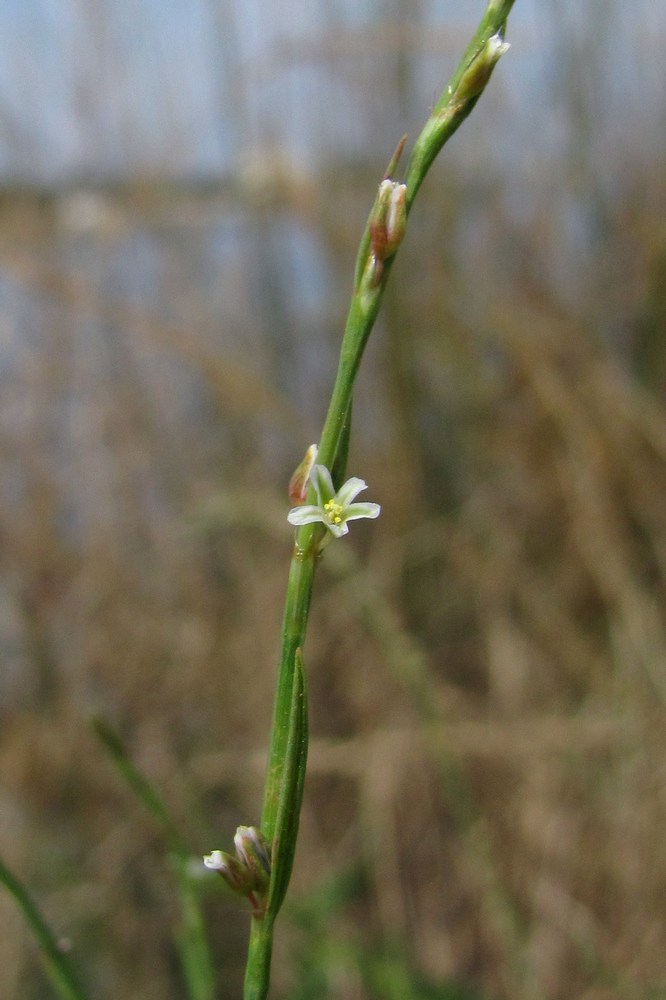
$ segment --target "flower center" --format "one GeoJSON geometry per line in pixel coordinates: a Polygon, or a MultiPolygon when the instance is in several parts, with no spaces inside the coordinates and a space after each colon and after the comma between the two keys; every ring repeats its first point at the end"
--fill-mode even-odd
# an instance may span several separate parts
{"type": "Polygon", "coordinates": [[[324,503],[324,509],[327,520],[332,524],[337,525],[342,524],[343,520],[342,516],[343,510],[343,506],[332,499],[324,503]]]}

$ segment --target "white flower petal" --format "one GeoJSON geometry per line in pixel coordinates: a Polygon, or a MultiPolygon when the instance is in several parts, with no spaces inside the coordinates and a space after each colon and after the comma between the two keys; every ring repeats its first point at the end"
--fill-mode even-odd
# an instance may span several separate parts
{"type": "Polygon", "coordinates": [[[324,465],[315,464],[310,474],[310,478],[315,488],[319,502],[321,507],[334,497],[335,493],[330,472],[324,465]]]}
{"type": "Polygon", "coordinates": [[[319,507],[312,505],[305,505],[300,507],[292,508],[287,515],[288,522],[293,525],[298,526],[325,520],[323,512],[319,507]]]}
{"type": "Polygon", "coordinates": [[[378,517],[381,510],[381,505],[374,503],[355,503],[347,507],[344,513],[344,520],[353,520],[363,518],[369,518],[373,519],[378,517]]]}
{"type": "Polygon", "coordinates": [[[347,526],[344,521],[339,524],[333,524],[327,521],[325,522],[326,526],[331,533],[337,538],[341,537],[347,534],[349,530],[347,526]]]}
{"type": "Polygon", "coordinates": [[[219,850],[215,850],[208,855],[204,856],[203,860],[205,867],[215,870],[222,870],[227,867],[223,852],[219,850]]]}
{"type": "Polygon", "coordinates": [[[377,518],[381,509],[379,505],[374,503],[352,503],[355,497],[368,487],[364,480],[354,477],[347,480],[336,494],[333,485],[330,471],[323,465],[315,464],[310,473],[310,479],[317,494],[318,505],[303,505],[291,509],[287,515],[289,523],[298,526],[321,522],[334,537],[342,537],[348,533],[347,521],[363,518],[377,518]]]}
{"type": "Polygon", "coordinates": [[[347,507],[359,493],[367,488],[367,484],[363,480],[353,477],[343,484],[335,498],[336,501],[343,507],[347,507]]]}

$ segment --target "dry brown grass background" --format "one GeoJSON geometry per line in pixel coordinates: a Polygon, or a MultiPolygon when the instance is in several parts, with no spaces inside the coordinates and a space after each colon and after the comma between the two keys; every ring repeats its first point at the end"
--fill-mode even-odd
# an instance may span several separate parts
{"type": "MultiPolygon", "coordinates": [[[[492,178],[452,169],[424,187],[360,381],[349,473],[365,477],[383,516],[328,550],[318,577],[306,656],[311,695],[311,755],[293,887],[275,948],[275,996],[348,1000],[393,996],[406,967],[430,981],[467,984],[469,997],[496,1000],[655,1000],[666,997],[666,352],[663,341],[666,195],[662,171],[626,154],[625,183],[599,206],[594,160],[573,178],[534,174],[533,198],[555,186],[601,211],[603,226],[580,262],[580,280],[557,285],[563,235],[547,197],[519,225],[492,178]],[[393,994],[379,984],[378,964],[387,953],[395,963],[393,994]]],[[[177,910],[162,840],[91,736],[89,717],[100,711],[122,731],[135,761],[163,792],[195,855],[228,845],[236,824],[257,820],[272,699],[278,632],[291,539],[286,519],[288,476],[321,425],[358,235],[375,181],[375,167],[343,164],[317,176],[287,170],[268,186],[251,170],[231,186],[200,188],[152,183],[59,192],[6,191],[0,204],[0,268],[3,276],[0,559],[0,852],[38,898],[96,996],[147,1000],[183,997],[171,939],[177,910]],[[292,241],[320,246],[330,271],[313,305],[295,305],[293,288],[306,279],[292,241]]],[[[10,1000],[48,997],[33,941],[9,899],[0,895],[0,994],[10,1000]]],[[[239,996],[247,918],[244,908],[220,891],[211,893],[207,908],[223,998],[239,996]]]]}

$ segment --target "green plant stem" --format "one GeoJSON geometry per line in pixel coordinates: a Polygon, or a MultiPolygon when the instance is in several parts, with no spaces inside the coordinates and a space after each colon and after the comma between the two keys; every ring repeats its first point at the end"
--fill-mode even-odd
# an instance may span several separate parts
{"type": "Polygon", "coordinates": [[[307,525],[299,531],[291,562],[281,637],[281,653],[277,684],[261,821],[261,829],[268,842],[272,843],[275,834],[276,822],[280,804],[280,792],[289,739],[290,721],[297,651],[301,648],[304,641],[317,558],[319,533],[316,525],[307,525]]]}
{"type": "MultiPolygon", "coordinates": [[[[377,316],[390,265],[390,261],[385,264],[383,278],[375,293],[370,309],[363,309],[361,293],[357,290],[353,294],[342,341],[338,369],[327,414],[320,439],[317,461],[328,468],[332,468],[336,460],[347,417],[351,404],[354,384],[366,344],[377,316]]],[[[344,479],[344,468],[339,471],[340,478],[344,479]]]]}
{"type": "MultiPolygon", "coordinates": [[[[269,843],[273,843],[281,796],[292,795],[294,809],[301,808],[297,788],[291,789],[283,780],[293,722],[295,679],[298,650],[303,649],[315,571],[325,528],[318,524],[309,524],[298,529],[289,573],[281,636],[280,658],[261,821],[261,828],[269,843]]],[[[514,0],[490,0],[473,38],[414,146],[406,171],[406,207],[408,212],[431,164],[442,147],[473,109],[489,78],[496,61],[488,55],[489,39],[503,32],[514,0]]],[[[342,342],[339,363],[330,403],[319,443],[317,462],[336,472],[336,487],[344,478],[354,383],[368,338],[377,316],[394,257],[384,260],[374,287],[364,284],[371,243],[370,218],[360,242],[356,265],[354,287],[342,342]]],[[[252,918],[245,984],[245,1000],[264,1000],[268,993],[275,910],[262,919],[252,918]]],[[[297,821],[293,826],[294,840],[297,821]]]]}
{"type": "Polygon", "coordinates": [[[273,919],[268,917],[262,919],[252,918],[248,950],[248,954],[244,984],[244,1000],[263,1000],[267,996],[270,979],[270,967],[272,954],[273,932],[273,919]]]}
{"type": "Polygon", "coordinates": [[[407,167],[405,179],[407,186],[407,210],[410,210],[416,195],[432,163],[444,145],[474,108],[489,79],[490,72],[478,92],[460,96],[460,88],[466,73],[482,53],[489,40],[494,36],[504,34],[508,17],[515,0],[490,0],[474,35],[415,143],[407,167]]]}

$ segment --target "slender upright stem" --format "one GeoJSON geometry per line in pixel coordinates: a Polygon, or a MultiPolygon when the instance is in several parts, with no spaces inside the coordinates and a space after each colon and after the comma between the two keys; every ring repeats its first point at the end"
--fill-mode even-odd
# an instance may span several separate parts
{"type": "MultiPolygon", "coordinates": [[[[295,706],[304,693],[299,650],[303,649],[315,571],[325,529],[319,524],[306,524],[298,529],[290,567],[281,636],[280,658],[261,821],[262,832],[275,851],[280,815],[285,814],[284,796],[291,797],[285,811],[293,810],[289,834],[292,839],[283,861],[287,868],[282,890],[262,918],[253,917],[246,973],[244,1000],[264,1000],[268,993],[274,921],[286,889],[295,843],[302,790],[302,773],[298,781],[285,778],[285,770],[295,741],[301,746],[298,768],[304,770],[308,720],[295,706]]],[[[405,213],[410,210],[419,187],[438,152],[473,109],[505,47],[501,41],[513,0],[491,0],[463,57],[415,143],[406,171],[405,213]]],[[[348,435],[354,384],[367,340],[377,317],[395,251],[373,268],[372,211],[359,246],[353,291],[342,343],[338,368],[320,441],[317,462],[335,471],[339,479],[344,478],[345,450],[348,435]]],[[[402,147],[401,143],[388,171],[392,174],[402,147]]],[[[274,867],[271,879],[279,877],[274,867]]]]}
{"type": "Polygon", "coordinates": [[[244,985],[244,1000],[263,1000],[267,995],[270,979],[270,967],[272,954],[273,932],[273,919],[266,917],[260,920],[253,916],[251,925],[244,985]]]}

